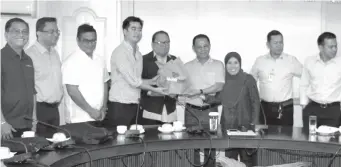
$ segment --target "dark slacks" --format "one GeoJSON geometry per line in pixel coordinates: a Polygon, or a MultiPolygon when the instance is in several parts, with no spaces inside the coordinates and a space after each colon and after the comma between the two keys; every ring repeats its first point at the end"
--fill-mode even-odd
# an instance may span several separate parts
{"type": "MultiPolygon", "coordinates": [[[[36,108],[37,112],[37,120],[56,126],[59,126],[60,124],[60,120],[59,111],[58,109],[59,103],[52,104],[43,102],[37,102],[36,108]]],[[[50,138],[55,133],[58,131],[56,128],[44,125],[40,123],[37,123],[37,131],[36,129],[37,135],[50,138]]]]}
{"type": "Polygon", "coordinates": [[[240,157],[240,161],[244,163],[247,167],[251,167],[255,165],[257,165],[257,153],[251,154],[253,150],[252,149],[236,148],[232,148],[234,149],[229,149],[225,150],[225,156],[233,159],[238,160],[238,154],[240,157]]]}
{"type": "Polygon", "coordinates": [[[340,104],[339,102],[333,103],[334,104],[324,106],[314,102],[310,102],[303,110],[303,125],[305,129],[308,128],[309,128],[309,116],[312,115],[318,116],[317,117],[317,126],[324,125],[335,127],[339,127],[340,125],[341,112],[340,109],[340,104]]]}
{"type": "MultiPolygon", "coordinates": [[[[190,110],[197,116],[201,123],[204,127],[209,125],[209,112],[218,112],[218,108],[216,107],[211,108],[206,110],[200,110],[191,108],[187,106],[186,105],[185,112],[185,121],[184,123],[186,127],[188,127],[194,125],[198,125],[197,120],[186,110],[190,110]]],[[[205,163],[208,158],[208,161],[204,167],[215,167],[216,162],[215,159],[216,152],[215,149],[213,149],[211,150],[211,154],[209,154],[209,149],[204,149],[204,161],[205,163]]],[[[196,165],[200,164],[200,149],[195,149],[194,154],[194,162],[196,165]]],[[[208,145],[207,145],[208,147],[210,146],[208,145]]]]}
{"type": "Polygon", "coordinates": [[[271,102],[261,101],[261,112],[259,116],[260,116],[260,122],[261,124],[265,124],[264,118],[262,110],[263,109],[265,115],[266,123],[269,125],[291,126],[293,126],[293,113],[294,108],[292,99],[287,100],[287,101],[280,103],[271,102]],[[282,115],[283,116],[279,117],[279,108],[281,105],[282,113],[281,111],[282,115]]]}
{"type": "Polygon", "coordinates": [[[129,127],[130,125],[135,124],[135,120],[137,115],[138,104],[128,104],[116,102],[111,102],[111,100],[108,104],[108,109],[104,123],[106,126],[110,126],[125,125],[129,127]]]}

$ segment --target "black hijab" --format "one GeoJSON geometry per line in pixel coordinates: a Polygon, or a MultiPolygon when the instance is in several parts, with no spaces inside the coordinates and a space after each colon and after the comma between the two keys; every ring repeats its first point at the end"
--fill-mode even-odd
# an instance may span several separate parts
{"type": "Polygon", "coordinates": [[[236,107],[234,106],[237,102],[238,98],[242,92],[240,91],[242,91],[245,84],[247,74],[241,69],[241,62],[242,64],[241,56],[236,52],[231,52],[226,55],[224,60],[225,64],[226,75],[225,76],[225,83],[222,92],[222,103],[224,107],[229,107],[227,108],[236,107]],[[232,57],[236,58],[239,62],[240,66],[240,68],[239,72],[235,75],[231,75],[231,74],[227,72],[226,67],[227,63],[232,57]]]}

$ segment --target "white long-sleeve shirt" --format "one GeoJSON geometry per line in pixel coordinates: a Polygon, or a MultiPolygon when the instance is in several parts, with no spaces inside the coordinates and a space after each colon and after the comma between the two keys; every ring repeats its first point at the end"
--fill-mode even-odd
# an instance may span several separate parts
{"type": "Polygon", "coordinates": [[[111,58],[111,87],[109,93],[109,100],[113,102],[125,103],[126,104],[133,103],[137,104],[140,97],[141,90],[139,87],[142,83],[142,76],[143,58],[137,47],[135,55],[133,52],[133,49],[131,45],[124,40],[113,52],[111,58]]]}
{"type": "Polygon", "coordinates": [[[321,104],[328,103],[337,102],[341,101],[341,57],[339,56],[332,59],[326,62],[322,61],[319,55],[314,55],[316,56],[311,56],[307,58],[305,62],[300,84],[300,105],[308,105],[309,99],[316,102],[321,104]]]}
{"type": "Polygon", "coordinates": [[[292,98],[293,94],[293,77],[300,77],[302,72],[302,64],[298,61],[296,57],[289,55],[283,52],[280,57],[276,59],[272,58],[270,54],[263,55],[257,58],[251,70],[251,74],[259,83],[260,95],[261,99],[270,102],[282,102],[292,98]]]}

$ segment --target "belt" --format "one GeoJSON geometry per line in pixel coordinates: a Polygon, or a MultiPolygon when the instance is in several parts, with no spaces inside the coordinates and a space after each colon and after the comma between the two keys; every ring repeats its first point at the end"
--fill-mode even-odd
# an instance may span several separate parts
{"type": "Polygon", "coordinates": [[[221,104],[216,103],[203,106],[198,106],[187,103],[186,102],[186,107],[187,107],[198,110],[205,111],[203,110],[208,110],[208,109],[216,107],[220,105],[221,104]]]}
{"type": "Polygon", "coordinates": [[[58,102],[53,103],[41,102],[36,102],[46,106],[53,108],[57,108],[58,107],[60,103],[58,102]]]}
{"type": "Polygon", "coordinates": [[[293,105],[293,99],[288,99],[288,100],[281,102],[269,102],[262,100],[263,103],[267,103],[267,104],[279,106],[284,107],[289,105],[293,105]]]}
{"type": "Polygon", "coordinates": [[[330,107],[336,105],[340,106],[340,102],[336,102],[326,103],[318,103],[314,101],[311,101],[311,104],[320,106],[321,108],[325,108],[330,107]]]}

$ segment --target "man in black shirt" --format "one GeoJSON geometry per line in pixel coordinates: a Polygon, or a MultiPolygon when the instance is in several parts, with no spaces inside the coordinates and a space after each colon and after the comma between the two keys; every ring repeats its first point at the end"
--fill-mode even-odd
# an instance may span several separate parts
{"type": "Polygon", "coordinates": [[[25,116],[32,117],[33,111],[35,108],[35,96],[36,92],[34,86],[34,70],[31,58],[27,56],[23,49],[29,39],[29,27],[26,21],[19,18],[13,18],[6,22],[5,29],[5,36],[7,43],[5,47],[1,49],[1,135],[3,139],[9,139],[13,137],[20,137],[24,131],[30,131],[32,127],[32,122],[24,119],[25,116]]]}

